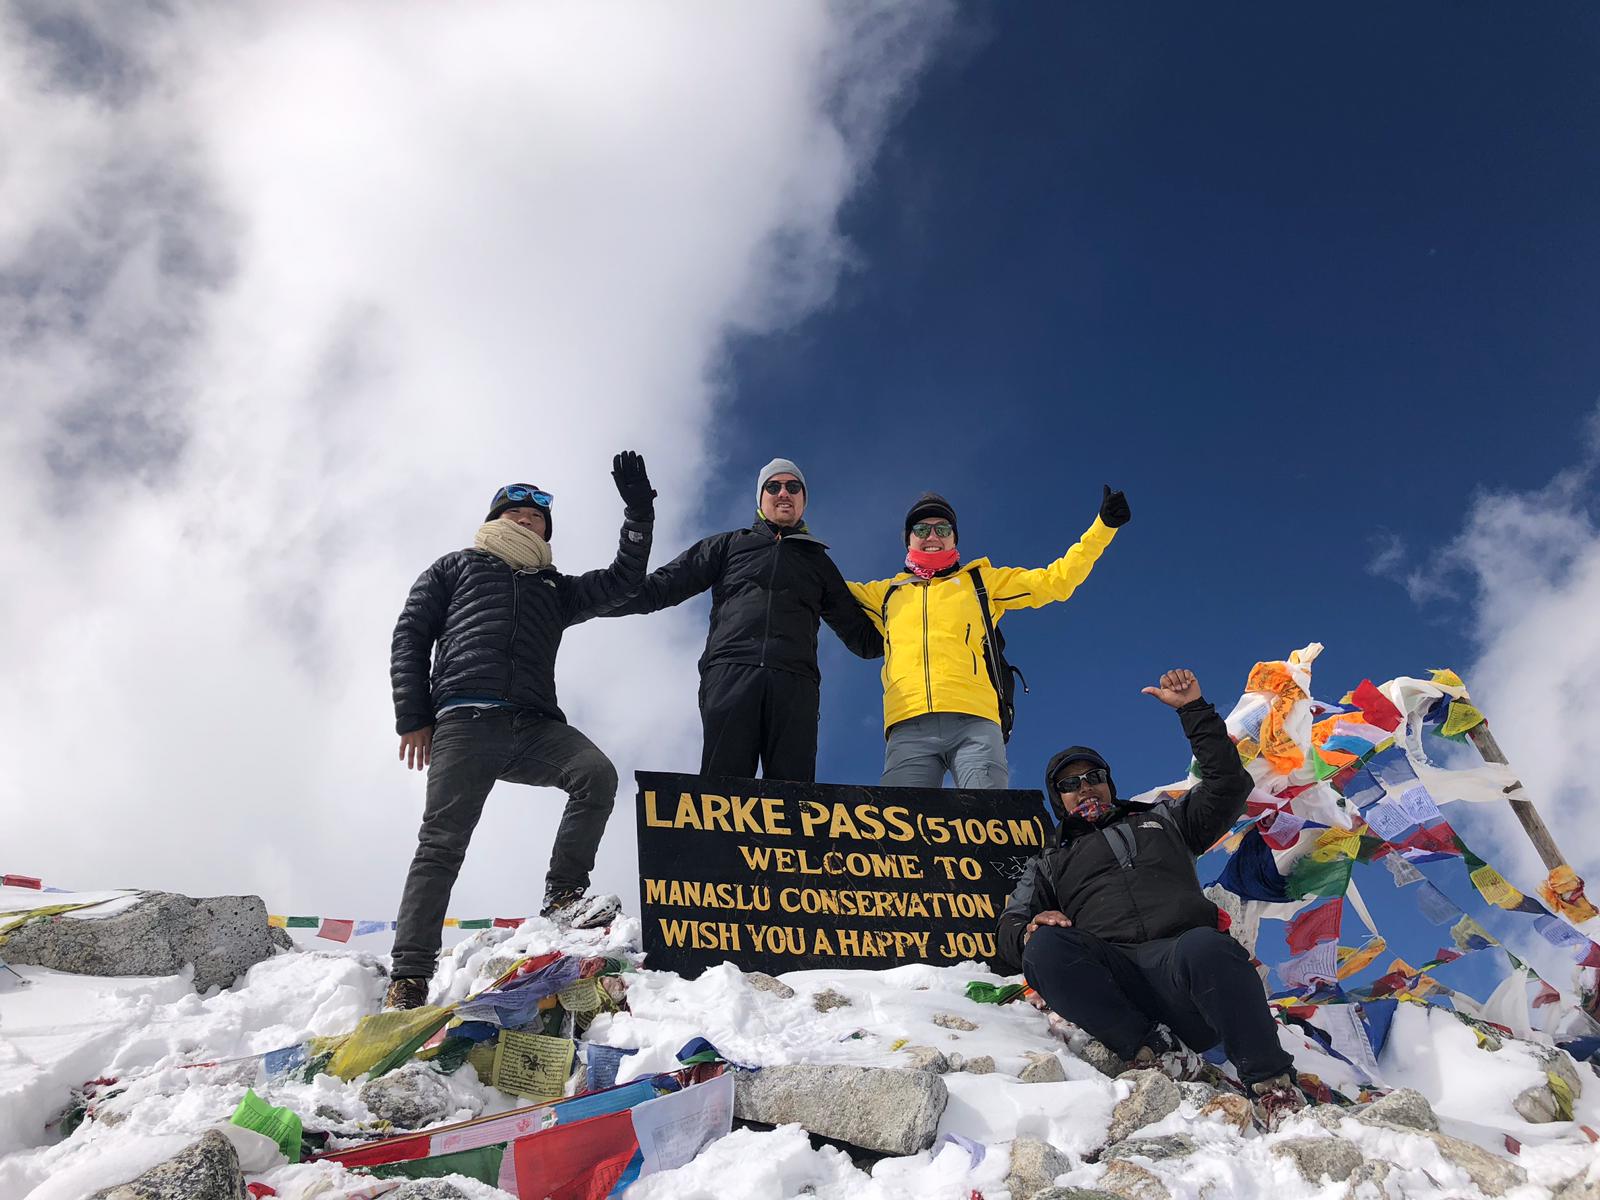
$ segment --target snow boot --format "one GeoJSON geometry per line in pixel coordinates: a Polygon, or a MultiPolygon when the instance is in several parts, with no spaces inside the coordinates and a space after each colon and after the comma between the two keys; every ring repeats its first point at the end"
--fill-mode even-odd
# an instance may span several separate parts
{"type": "Polygon", "coordinates": [[[613,894],[592,896],[579,889],[551,889],[546,892],[539,915],[562,928],[586,929],[606,926],[621,910],[620,898],[613,894]]]}
{"type": "Polygon", "coordinates": [[[1180,1041],[1164,1026],[1157,1026],[1148,1043],[1139,1049],[1129,1066],[1128,1070],[1157,1069],[1176,1082],[1204,1082],[1217,1087],[1222,1074],[1203,1058],[1180,1041]]]}
{"type": "Polygon", "coordinates": [[[384,1004],[384,1010],[409,1010],[425,1006],[428,1000],[429,980],[421,977],[399,977],[393,979],[386,993],[384,1004]]]}

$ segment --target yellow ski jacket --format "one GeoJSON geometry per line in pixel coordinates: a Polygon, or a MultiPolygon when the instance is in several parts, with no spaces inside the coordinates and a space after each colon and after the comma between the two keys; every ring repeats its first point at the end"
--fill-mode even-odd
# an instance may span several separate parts
{"type": "Polygon", "coordinates": [[[984,626],[978,598],[967,571],[980,568],[996,626],[1007,611],[1067,600],[1088,575],[1117,532],[1097,519],[1065,555],[1045,568],[994,567],[986,557],[964,564],[954,573],[925,581],[906,571],[886,580],[846,585],[884,636],[883,686],[885,731],[905,719],[933,712],[960,712],[999,722],[999,703],[984,660],[984,626]]]}

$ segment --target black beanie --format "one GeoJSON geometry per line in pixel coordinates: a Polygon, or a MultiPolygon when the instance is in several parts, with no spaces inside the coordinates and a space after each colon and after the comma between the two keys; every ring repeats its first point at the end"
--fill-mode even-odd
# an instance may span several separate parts
{"type": "Polygon", "coordinates": [[[1058,797],[1055,787],[1055,781],[1061,770],[1068,763],[1078,760],[1090,762],[1107,771],[1107,780],[1113,801],[1118,800],[1115,782],[1107,762],[1097,751],[1085,746],[1075,745],[1065,749],[1052,756],[1047,766],[1045,776],[1045,794],[1054,806],[1058,806],[1058,797]]]}
{"type": "Polygon", "coordinates": [[[545,540],[549,541],[553,535],[553,514],[550,506],[539,504],[530,497],[522,500],[512,500],[508,494],[511,488],[518,487],[525,489],[529,492],[539,492],[539,488],[528,484],[519,484],[504,486],[497,491],[491,503],[486,522],[495,520],[508,509],[515,507],[533,507],[543,514],[546,524],[545,540]]]}
{"type": "Polygon", "coordinates": [[[950,523],[954,537],[959,541],[959,534],[955,510],[945,498],[934,492],[923,492],[908,511],[904,523],[904,537],[908,546],[912,527],[920,519],[931,517],[942,518],[950,523]]]}

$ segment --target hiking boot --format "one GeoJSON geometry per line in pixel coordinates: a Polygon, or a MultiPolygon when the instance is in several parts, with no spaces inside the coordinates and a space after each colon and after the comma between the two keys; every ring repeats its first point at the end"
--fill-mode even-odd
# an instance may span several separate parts
{"type": "Polygon", "coordinates": [[[582,929],[595,928],[607,925],[621,910],[620,898],[612,894],[592,896],[580,889],[547,889],[539,915],[560,927],[582,929]]]}
{"type": "Polygon", "coordinates": [[[429,979],[419,977],[399,977],[393,979],[386,993],[384,1004],[384,1010],[408,1010],[426,1006],[428,999],[429,979]]]}
{"type": "Polygon", "coordinates": [[[1290,1073],[1285,1073],[1250,1085],[1248,1090],[1257,1119],[1269,1131],[1275,1130],[1284,1119],[1307,1108],[1307,1100],[1290,1073]]]}
{"type": "Polygon", "coordinates": [[[1126,1070],[1156,1069],[1177,1082],[1205,1082],[1215,1085],[1219,1073],[1203,1058],[1180,1041],[1164,1026],[1156,1026],[1147,1045],[1141,1046],[1126,1070]]]}

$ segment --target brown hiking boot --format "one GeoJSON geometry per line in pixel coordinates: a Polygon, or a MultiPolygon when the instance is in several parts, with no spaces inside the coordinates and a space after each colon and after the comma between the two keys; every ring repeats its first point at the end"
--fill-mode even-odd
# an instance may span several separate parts
{"type": "Polygon", "coordinates": [[[429,979],[417,977],[400,977],[393,979],[387,991],[384,1002],[384,1010],[408,1010],[426,1006],[428,999],[429,979]]]}
{"type": "Polygon", "coordinates": [[[1249,1091],[1256,1117],[1268,1131],[1274,1130],[1283,1120],[1307,1107],[1306,1099],[1291,1074],[1285,1073],[1250,1085],[1249,1091]]]}

